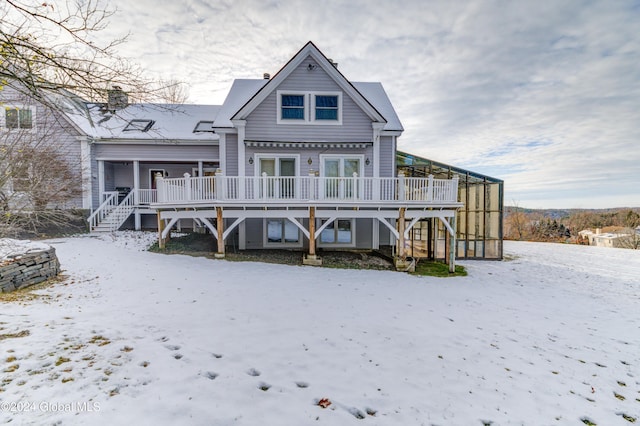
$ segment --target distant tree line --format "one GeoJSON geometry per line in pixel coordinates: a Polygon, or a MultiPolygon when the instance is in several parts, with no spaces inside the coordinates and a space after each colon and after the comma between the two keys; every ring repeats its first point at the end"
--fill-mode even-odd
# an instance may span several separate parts
{"type": "Polygon", "coordinates": [[[504,224],[504,238],[514,240],[561,242],[577,242],[578,233],[582,230],[589,229],[593,230],[613,227],[625,232],[630,232],[640,225],[640,209],[636,208],[632,209],[588,210],[537,210],[521,208],[517,205],[505,207],[504,224]]]}

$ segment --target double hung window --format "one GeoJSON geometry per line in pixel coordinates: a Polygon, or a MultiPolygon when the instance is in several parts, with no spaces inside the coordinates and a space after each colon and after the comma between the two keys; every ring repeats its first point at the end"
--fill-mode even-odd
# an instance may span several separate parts
{"type": "Polygon", "coordinates": [[[342,124],[342,92],[323,92],[289,91],[279,90],[277,93],[277,124],[305,124],[336,125],[342,124]]]}
{"type": "Polygon", "coordinates": [[[34,124],[33,121],[33,113],[31,108],[5,107],[5,127],[9,129],[32,129],[34,124]]]}

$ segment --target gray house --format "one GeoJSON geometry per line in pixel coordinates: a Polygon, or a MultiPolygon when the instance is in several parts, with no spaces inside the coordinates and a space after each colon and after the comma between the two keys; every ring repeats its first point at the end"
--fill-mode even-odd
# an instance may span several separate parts
{"type": "MultiPolygon", "coordinates": [[[[83,180],[82,205],[91,210],[90,222],[92,231],[112,231],[124,226],[137,229],[157,227],[161,246],[175,227],[208,229],[218,241],[218,256],[224,256],[225,244],[232,244],[241,249],[264,248],[294,248],[307,250],[306,263],[319,264],[316,248],[377,249],[382,246],[396,246],[401,267],[407,245],[405,241],[412,227],[422,219],[437,219],[446,227],[451,239],[451,247],[455,247],[455,212],[463,204],[458,201],[458,179],[396,176],[396,145],[403,128],[381,84],[351,82],[339,71],[338,66],[309,42],[273,76],[265,74],[264,78],[235,80],[224,103],[219,106],[191,105],[129,104],[125,93],[117,87],[110,91],[107,104],[76,103],[66,99],[65,115],[77,133],[76,140],[81,152],[83,180]]],[[[452,249],[448,260],[453,268],[452,249]]]]}

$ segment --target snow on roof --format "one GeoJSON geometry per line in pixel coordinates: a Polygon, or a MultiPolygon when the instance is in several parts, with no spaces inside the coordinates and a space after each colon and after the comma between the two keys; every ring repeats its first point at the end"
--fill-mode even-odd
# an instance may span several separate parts
{"type": "MultiPolygon", "coordinates": [[[[265,85],[270,80],[262,79],[235,79],[215,121],[214,127],[233,127],[230,118],[265,85]]],[[[381,83],[377,82],[353,82],[354,87],[388,120],[383,130],[389,130],[404,131],[402,125],[381,83]]]]}
{"type": "Polygon", "coordinates": [[[220,128],[229,127],[234,127],[231,121],[231,117],[269,81],[268,79],[235,79],[227,96],[220,110],[214,123],[214,127],[220,128]]]}
{"type": "Polygon", "coordinates": [[[221,106],[207,105],[169,104],[132,104],[123,109],[112,112],[104,110],[103,104],[88,104],[88,110],[93,127],[90,134],[97,138],[106,139],[127,139],[150,140],[164,139],[177,140],[217,140],[219,137],[213,133],[210,123],[213,122],[221,106]]]}
{"type": "Polygon", "coordinates": [[[395,131],[404,131],[403,127],[381,83],[377,82],[352,82],[353,86],[377,109],[379,113],[383,115],[387,121],[384,130],[395,131]]]}

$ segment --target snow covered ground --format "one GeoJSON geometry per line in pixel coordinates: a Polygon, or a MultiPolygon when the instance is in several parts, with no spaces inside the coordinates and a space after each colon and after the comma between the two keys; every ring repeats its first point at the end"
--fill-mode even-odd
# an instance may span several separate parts
{"type": "Polygon", "coordinates": [[[506,242],[507,262],[466,261],[469,277],[438,279],[391,272],[329,269],[227,261],[149,253],[143,250],[155,234],[121,233],[99,237],[88,236],[47,241],[55,247],[68,279],[39,291],[39,299],[0,302],[0,422],[15,424],[257,425],[356,424],[387,425],[581,425],[589,421],[599,425],[630,425],[633,418],[640,423],[640,251],[581,246],[506,242]],[[332,405],[321,408],[318,401],[326,398],[332,405]]]}

